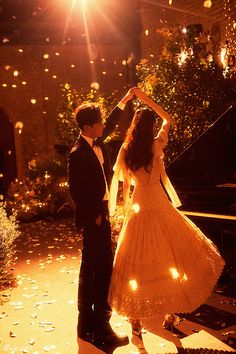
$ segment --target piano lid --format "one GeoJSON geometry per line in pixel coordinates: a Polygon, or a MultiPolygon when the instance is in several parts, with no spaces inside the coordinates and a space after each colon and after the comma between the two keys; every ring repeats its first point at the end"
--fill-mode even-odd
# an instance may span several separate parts
{"type": "Polygon", "coordinates": [[[176,159],[167,169],[167,173],[178,191],[181,186],[190,187],[197,186],[201,187],[206,186],[215,186],[221,184],[230,184],[233,186],[236,182],[236,106],[230,106],[222,115],[181,154],[176,159]]]}

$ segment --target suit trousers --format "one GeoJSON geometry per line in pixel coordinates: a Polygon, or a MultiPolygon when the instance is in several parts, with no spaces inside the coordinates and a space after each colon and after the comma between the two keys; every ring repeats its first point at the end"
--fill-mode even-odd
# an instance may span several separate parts
{"type": "Polygon", "coordinates": [[[111,244],[111,229],[108,214],[107,202],[103,202],[102,221],[102,225],[97,225],[94,220],[92,220],[84,225],[83,238],[82,259],[79,276],[78,299],[78,309],[79,313],[78,322],[78,335],[93,331],[100,328],[104,328],[108,325],[111,314],[111,310],[108,304],[107,299],[112,269],[113,260],[113,256],[111,244]]]}

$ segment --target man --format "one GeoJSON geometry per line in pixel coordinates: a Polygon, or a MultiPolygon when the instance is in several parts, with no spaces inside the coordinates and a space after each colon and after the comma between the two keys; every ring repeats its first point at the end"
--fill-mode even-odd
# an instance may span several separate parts
{"type": "Polygon", "coordinates": [[[76,208],[75,213],[76,226],[83,229],[83,240],[82,259],[79,277],[78,300],[78,324],[77,329],[79,338],[88,341],[92,341],[96,344],[115,345],[124,345],[128,343],[128,336],[120,337],[113,331],[109,323],[111,315],[111,310],[107,302],[107,297],[112,269],[113,257],[111,246],[111,231],[108,214],[108,200],[109,192],[108,187],[111,175],[111,170],[109,162],[109,157],[102,142],[115,127],[125,105],[133,96],[131,88],[108,117],[105,127],[102,121],[102,116],[99,107],[91,104],[80,105],[75,112],[77,123],[81,131],[79,138],[75,143],[69,155],[68,164],[69,182],[70,192],[76,208]]]}

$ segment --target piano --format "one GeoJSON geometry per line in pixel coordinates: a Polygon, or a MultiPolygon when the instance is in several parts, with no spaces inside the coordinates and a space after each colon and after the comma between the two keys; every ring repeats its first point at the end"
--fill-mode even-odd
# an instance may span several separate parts
{"type": "Polygon", "coordinates": [[[179,209],[183,211],[196,225],[200,227],[207,236],[221,242],[216,242],[219,248],[223,248],[225,237],[230,235],[235,241],[236,231],[236,106],[232,105],[202,134],[169,165],[167,169],[167,173],[171,180],[180,198],[182,205],[179,209]]]}

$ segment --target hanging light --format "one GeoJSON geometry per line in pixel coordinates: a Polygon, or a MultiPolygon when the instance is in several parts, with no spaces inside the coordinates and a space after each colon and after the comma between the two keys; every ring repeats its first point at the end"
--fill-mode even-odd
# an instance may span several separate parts
{"type": "Polygon", "coordinates": [[[210,8],[212,5],[212,1],[210,0],[205,0],[203,6],[207,8],[210,8]]]}

